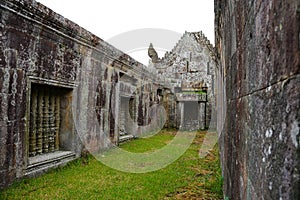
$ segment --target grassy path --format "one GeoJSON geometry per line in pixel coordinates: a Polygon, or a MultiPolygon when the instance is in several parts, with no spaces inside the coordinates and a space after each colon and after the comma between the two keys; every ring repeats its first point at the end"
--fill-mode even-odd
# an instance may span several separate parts
{"type": "MultiPolygon", "coordinates": [[[[198,156],[198,151],[201,146],[205,132],[198,132],[196,137],[189,149],[176,161],[165,168],[157,171],[141,174],[134,174],[117,171],[102,164],[91,156],[84,159],[79,159],[61,168],[53,170],[46,174],[34,179],[24,179],[20,182],[15,183],[9,188],[0,192],[0,199],[222,199],[221,181],[221,173],[219,165],[217,146],[205,158],[201,159],[198,156]]],[[[120,145],[123,149],[134,152],[142,152],[154,150],[162,147],[172,140],[176,131],[171,131],[163,130],[158,134],[150,138],[136,140],[120,145]]]]}

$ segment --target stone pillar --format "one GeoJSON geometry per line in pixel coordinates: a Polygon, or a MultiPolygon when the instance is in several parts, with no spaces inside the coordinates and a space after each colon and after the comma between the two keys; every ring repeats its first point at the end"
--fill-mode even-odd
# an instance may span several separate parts
{"type": "Polygon", "coordinates": [[[179,112],[178,113],[180,117],[179,118],[179,128],[182,128],[180,129],[184,128],[184,102],[180,102],[178,103],[179,107],[178,105],[179,110],[178,108],[179,112]]]}
{"type": "Polygon", "coordinates": [[[139,100],[139,96],[136,94],[135,94],[133,102],[134,106],[133,104],[134,110],[133,109],[134,116],[133,114],[132,118],[134,122],[134,128],[133,126],[134,134],[133,132],[134,137],[137,137],[138,135],[138,112],[139,100]]]}
{"type": "Polygon", "coordinates": [[[127,119],[127,114],[128,108],[126,104],[127,102],[126,103],[126,99],[125,97],[121,97],[120,100],[120,104],[119,121],[119,135],[122,136],[127,134],[126,124],[128,120],[127,119]]]}
{"type": "Polygon", "coordinates": [[[199,118],[199,129],[203,130],[204,128],[205,130],[205,104],[204,102],[200,102],[199,105],[199,116],[198,114],[199,118]]]}
{"type": "Polygon", "coordinates": [[[36,143],[37,125],[37,106],[38,98],[36,90],[35,92],[33,92],[31,96],[31,100],[30,121],[30,128],[29,145],[29,156],[35,156],[36,154],[36,143]]]}

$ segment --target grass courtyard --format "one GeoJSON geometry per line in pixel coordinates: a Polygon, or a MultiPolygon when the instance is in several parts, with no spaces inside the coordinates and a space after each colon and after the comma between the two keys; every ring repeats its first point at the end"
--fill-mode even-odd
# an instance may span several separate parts
{"type": "MultiPolygon", "coordinates": [[[[108,167],[100,162],[90,155],[76,160],[63,167],[52,170],[45,174],[36,178],[24,179],[15,183],[7,189],[0,191],[0,199],[146,199],[222,199],[222,179],[217,145],[209,153],[205,158],[199,158],[198,154],[206,132],[199,131],[190,147],[181,157],[171,164],[164,168],[156,171],[145,173],[129,173],[118,171],[108,167]]],[[[122,144],[121,147],[125,150],[133,152],[141,152],[152,151],[161,148],[170,142],[173,138],[176,132],[175,130],[164,130],[150,138],[138,139],[122,144]]]]}

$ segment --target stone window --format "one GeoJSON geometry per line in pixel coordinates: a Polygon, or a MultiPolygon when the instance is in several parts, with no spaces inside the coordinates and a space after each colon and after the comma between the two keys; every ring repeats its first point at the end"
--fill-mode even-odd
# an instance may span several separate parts
{"type": "Polygon", "coordinates": [[[51,152],[59,150],[59,135],[61,120],[61,95],[58,89],[50,86],[33,84],[31,90],[30,114],[29,133],[29,158],[40,154],[51,152]]]}
{"type": "Polygon", "coordinates": [[[76,136],[74,133],[74,127],[72,115],[72,93],[73,89],[68,87],[60,87],[47,84],[51,81],[37,82],[30,81],[30,92],[29,96],[30,100],[28,104],[28,117],[29,121],[27,123],[28,126],[27,131],[27,152],[28,154],[27,167],[25,175],[32,175],[49,168],[54,167],[72,160],[76,157],[74,144],[77,140],[76,136]]]}

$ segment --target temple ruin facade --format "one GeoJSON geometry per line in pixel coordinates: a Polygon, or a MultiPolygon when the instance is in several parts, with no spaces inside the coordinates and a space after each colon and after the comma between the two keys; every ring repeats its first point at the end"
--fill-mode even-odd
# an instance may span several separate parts
{"type": "Polygon", "coordinates": [[[218,132],[220,156],[224,181],[224,199],[299,199],[300,193],[300,117],[300,1],[265,1],[253,0],[247,1],[215,0],[215,47],[213,47],[202,32],[185,32],[174,48],[160,59],[155,50],[155,44],[150,44],[148,54],[151,59],[149,66],[145,66],[103,40],[34,0],[2,0],[0,4],[0,176],[0,188],[8,187],[15,180],[30,176],[35,176],[80,157],[83,151],[102,152],[128,139],[142,137],[147,132],[156,131],[162,128],[175,128],[185,130],[205,129],[209,127],[218,132]]]}
{"type": "Polygon", "coordinates": [[[151,58],[152,58],[149,64],[150,69],[152,67],[156,68],[158,80],[171,88],[170,94],[168,96],[171,107],[168,112],[170,116],[167,124],[176,125],[176,128],[188,130],[208,129],[208,127],[213,128],[215,119],[211,120],[211,115],[212,109],[215,105],[215,92],[214,81],[216,64],[214,48],[202,32],[185,32],[171,51],[166,53],[163,58],[158,58],[157,56],[151,57],[150,55],[156,55],[154,46],[151,44],[148,51],[151,58]]]}
{"type": "Polygon", "coordinates": [[[1,13],[0,92],[1,110],[0,115],[1,141],[0,150],[0,186],[5,187],[15,180],[23,177],[36,175],[80,157],[82,151],[98,152],[103,151],[126,140],[142,136],[144,133],[159,130],[163,128],[184,128],[184,124],[191,120],[182,120],[189,116],[187,108],[198,109],[189,128],[194,127],[204,129],[206,116],[203,106],[207,104],[207,90],[209,101],[213,98],[212,86],[213,82],[208,76],[213,76],[214,66],[212,56],[212,47],[202,33],[185,33],[173,51],[159,62],[173,70],[180,65],[181,75],[186,77],[185,81],[179,84],[178,80],[183,77],[171,77],[163,80],[161,76],[161,69],[149,70],[149,66],[145,66],[91,33],[37,2],[28,0],[16,1],[1,1],[1,13]],[[187,46],[194,46],[201,52],[206,52],[199,57],[187,46]],[[196,81],[198,73],[203,73],[203,81],[196,81]],[[205,60],[199,66],[195,64],[205,56],[205,60]],[[160,105],[164,107],[165,115],[161,115],[160,105]],[[183,105],[186,100],[191,105],[183,105]]]}
{"type": "Polygon", "coordinates": [[[49,169],[66,163],[79,157],[83,148],[93,152],[109,148],[117,144],[128,136],[137,137],[140,132],[139,127],[149,123],[149,105],[159,103],[157,91],[160,90],[163,96],[164,88],[156,81],[155,74],[147,72],[147,67],[141,64],[96,36],[35,1],[2,1],[0,5],[1,23],[0,35],[1,39],[0,64],[0,100],[1,104],[0,121],[0,175],[1,179],[0,186],[4,187],[21,177],[39,174],[49,169]],[[136,126],[130,126],[122,121],[126,109],[130,109],[130,117],[136,126]],[[80,126],[80,130],[76,129],[76,125],[80,126]]]}

